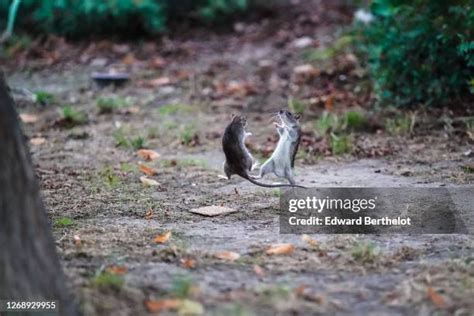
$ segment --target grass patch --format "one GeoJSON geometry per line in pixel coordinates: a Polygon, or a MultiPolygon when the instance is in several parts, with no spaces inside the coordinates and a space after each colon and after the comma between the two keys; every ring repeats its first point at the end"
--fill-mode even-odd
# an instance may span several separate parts
{"type": "Polygon", "coordinates": [[[74,225],[74,220],[68,217],[62,217],[60,218],[55,220],[53,224],[54,227],[60,228],[64,228],[69,227],[74,225]]]}
{"type": "Polygon", "coordinates": [[[292,98],[294,97],[289,97],[288,102],[288,106],[290,110],[294,113],[295,113],[303,114],[304,113],[307,106],[305,103],[300,100],[296,99],[292,98]]]}
{"type": "Polygon", "coordinates": [[[40,90],[35,92],[34,95],[35,102],[36,102],[42,105],[48,105],[54,102],[55,98],[54,95],[48,92],[40,90]]]}
{"type": "Polygon", "coordinates": [[[311,62],[324,61],[331,59],[342,53],[346,52],[350,47],[350,46],[353,41],[353,37],[349,35],[344,35],[339,38],[330,46],[326,48],[312,49],[305,52],[304,57],[307,61],[311,62]]]}
{"type": "Polygon", "coordinates": [[[71,126],[81,125],[86,123],[88,119],[87,115],[85,112],[74,109],[72,106],[68,105],[62,107],[61,112],[61,116],[63,120],[71,126]]]}
{"type": "Polygon", "coordinates": [[[182,144],[187,145],[191,143],[191,142],[194,138],[196,133],[196,129],[194,125],[190,124],[183,126],[183,127],[180,134],[180,139],[182,143],[182,144]]]}
{"type": "Polygon", "coordinates": [[[113,135],[115,142],[116,147],[129,148],[136,150],[141,149],[146,147],[147,139],[146,137],[140,135],[138,136],[131,137],[127,135],[128,133],[126,129],[122,127],[120,127],[113,132],[113,135]]]}
{"type": "Polygon", "coordinates": [[[125,107],[129,105],[126,99],[125,99],[121,97],[111,97],[107,98],[99,98],[96,102],[96,104],[99,110],[99,114],[108,114],[112,113],[121,108],[125,107]]]}
{"type": "Polygon", "coordinates": [[[360,243],[355,246],[351,254],[353,259],[358,262],[361,263],[373,263],[379,258],[380,254],[380,250],[376,247],[374,243],[370,242],[366,243],[360,243]]]}
{"type": "Polygon", "coordinates": [[[123,277],[122,276],[106,272],[103,272],[93,278],[92,283],[92,285],[98,288],[104,289],[108,289],[119,290],[123,287],[124,281],[123,277]]]}
{"type": "Polygon", "coordinates": [[[329,133],[329,132],[338,130],[338,129],[340,125],[340,120],[338,116],[329,112],[325,111],[324,111],[320,117],[316,120],[314,124],[314,128],[318,135],[323,136],[329,133]]]}
{"type": "Polygon", "coordinates": [[[116,173],[115,172],[112,166],[105,166],[99,173],[99,174],[103,181],[109,188],[113,188],[117,187],[120,183],[120,179],[116,173]]]}
{"type": "Polygon", "coordinates": [[[343,135],[345,134],[337,135],[331,132],[330,140],[331,150],[334,156],[335,155],[340,155],[345,154],[350,152],[352,147],[352,137],[349,135],[343,135]]]}
{"type": "Polygon", "coordinates": [[[172,283],[171,294],[175,297],[182,298],[186,298],[190,296],[193,290],[193,279],[187,276],[178,275],[173,278],[172,283]]]}
{"type": "Polygon", "coordinates": [[[129,141],[131,147],[135,150],[136,150],[140,149],[145,148],[146,144],[146,139],[142,136],[138,136],[131,138],[129,141]]]}
{"type": "Polygon", "coordinates": [[[192,108],[188,105],[179,103],[174,103],[176,104],[167,104],[160,107],[159,107],[158,111],[160,115],[165,116],[180,113],[191,112],[192,108]]]}
{"type": "Polygon", "coordinates": [[[364,113],[357,111],[348,111],[344,113],[344,123],[342,128],[345,130],[359,130],[363,128],[367,125],[368,121],[368,120],[364,113]]]}
{"type": "Polygon", "coordinates": [[[389,118],[385,120],[385,129],[391,136],[404,135],[410,133],[411,129],[411,121],[410,117],[406,116],[402,116],[394,118],[389,118]]]}

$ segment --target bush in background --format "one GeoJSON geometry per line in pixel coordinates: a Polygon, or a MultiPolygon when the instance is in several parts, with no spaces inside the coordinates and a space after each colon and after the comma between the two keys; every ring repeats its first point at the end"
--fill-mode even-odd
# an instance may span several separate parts
{"type": "MultiPolygon", "coordinates": [[[[209,21],[217,20],[218,17],[222,17],[247,8],[247,0],[116,0],[22,0],[17,15],[15,28],[37,34],[56,34],[68,36],[82,36],[108,34],[134,34],[141,33],[145,35],[155,34],[164,30],[167,22],[177,14],[209,21]]],[[[8,14],[9,7],[13,0],[0,0],[0,27],[4,30],[8,14]]]]}
{"type": "Polygon", "coordinates": [[[382,104],[391,104],[399,106],[417,105],[420,103],[430,105],[439,105],[452,104],[470,94],[474,87],[474,6],[471,0],[434,1],[430,0],[373,0],[369,8],[374,19],[366,19],[366,23],[358,22],[355,27],[362,32],[361,48],[366,57],[376,93],[382,104]]]}

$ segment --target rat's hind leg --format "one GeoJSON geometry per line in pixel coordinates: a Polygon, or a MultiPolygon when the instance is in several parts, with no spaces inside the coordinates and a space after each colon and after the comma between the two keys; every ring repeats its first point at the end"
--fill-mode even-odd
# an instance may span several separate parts
{"type": "Polygon", "coordinates": [[[296,183],[294,179],[294,177],[293,170],[291,168],[287,168],[285,171],[285,177],[288,181],[290,184],[295,185],[296,183]]]}
{"type": "Polygon", "coordinates": [[[219,173],[218,178],[223,179],[231,180],[230,179],[232,174],[233,174],[226,162],[223,163],[223,167],[225,175],[224,177],[224,175],[220,175],[219,173]]]}

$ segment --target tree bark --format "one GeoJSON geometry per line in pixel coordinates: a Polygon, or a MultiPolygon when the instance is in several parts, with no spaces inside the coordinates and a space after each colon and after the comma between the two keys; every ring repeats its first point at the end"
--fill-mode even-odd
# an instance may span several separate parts
{"type": "MultiPolygon", "coordinates": [[[[57,256],[49,222],[39,192],[39,188],[28,150],[20,126],[15,107],[4,78],[0,70],[0,300],[53,300],[58,301],[60,315],[80,315],[70,293],[65,284],[65,278],[57,256]]],[[[30,315],[39,315],[33,311],[30,315]]]]}

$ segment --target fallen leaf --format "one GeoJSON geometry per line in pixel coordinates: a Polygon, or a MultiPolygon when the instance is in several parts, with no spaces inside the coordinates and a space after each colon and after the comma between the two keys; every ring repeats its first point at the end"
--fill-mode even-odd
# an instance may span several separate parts
{"type": "Polygon", "coordinates": [[[164,67],[166,64],[166,62],[162,57],[158,56],[154,58],[149,62],[149,66],[156,69],[164,67]]]}
{"type": "Polygon", "coordinates": [[[427,290],[427,295],[430,300],[439,308],[443,308],[445,305],[445,299],[431,287],[428,287],[427,290]]]}
{"type": "Polygon", "coordinates": [[[161,244],[167,242],[170,238],[172,234],[171,231],[168,231],[162,234],[158,235],[154,238],[154,242],[156,243],[160,243],[161,244]]]}
{"type": "Polygon", "coordinates": [[[140,177],[140,180],[144,185],[149,186],[158,186],[159,184],[156,180],[150,179],[145,176],[141,176],[143,177],[140,177]]]}
{"type": "Polygon", "coordinates": [[[313,247],[317,247],[318,246],[318,242],[314,239],[309,236],[310,235],[304,234],[301,237],[302,241],[306,242],[308,244],[313,247]]]}
{"type": "Polygon", "coordinates": [[[38,116],[37,116],[33,114],[22,113],[20,114],[19,115],[22,122],[27,124],[32,123],[34,123],[38,121],[38,116]]]}
{"type": "Polygon", "coordinates": [[[171,79],[168,77],[160,77],[153,79],[147,82],[147,85],[151,87],[157,87],[169,85],[171,84],[171,79]]]}
{"type": "Polygon", "coordinates": [[[171,310],[177,310],[182,302],[180,299],[165,299],[161,300],[146,300],[144,303],[147,309],[150,313],[154,313],[171,310]]]}
{"type": "Polygon", "coordinates": [[[291,254],[294,250],[294,246],[291,244],[277,244],[279,245],[274,245],[270,247],[270,248],[266,250],[266,254],[271,255],[284,255],[291,254]]]}
{"type": "Polygon", "coordinates": [[[160,157],[160,154],[159,154],[155,151],[147,149],[141,149],[137,151],[137,154],[139,157],[148,161],[151,161],[156,159],[160,157]]]}
{"type": "Polygon", "coordinates": [[[189,212],[205,216],[214,217],[212,216],[217,216],[219,215],[232,213],[238,211],[236,210],[228,207],[211,205],[213,206],[208,206],[204,207],[196,208],[189,210],[189,212]]]}
{"type": "Polygon", "coordinates": [[[106,268],[106,272],[117,275],[122,275],[127,273],[128,271],[129,270],[125,267],[121,266],[111,266],[106,268]]]}
{"type": "Polygon", "coordinates": [[[218,258],[219,259],[232,262],[240,258],[240,254],[235,252],[229,251],[221,251],[214,253],[214,257],[218,258]]]}
{"type": "Polygon", "coordinates": [[[326,111],[331,112],[333,111],[333,107],[334,101],[333,103],[334,98],[333,95],[331,95],[326,99],[325,103],[325,107],[326,111]]]}
{"type": "Polygon", "coordinates": [[[139,163],[139,170],[145,174],[149,176],[153,176],[157,174],[158,173],[157,170],[154,169],[143,164],[139,163]]]}
{"type": "Polygon", "coordinates": [[[179,306],[178,313],[180,315],[200,315],[204,314],[204,309],[201,303],[194,301],[186,299],[184,299],[179,306]]]}
{"type": "Polygon", "coordinates": [[[78,235],[74,235],[73,238],[75,246],[80,246],[82,241],[81,240],[80,236],[78,235]]]}
{"type": "Polygon", "coordinates": [[[264,277],[265,276],[265,272],[262,267],[258,266],[260,265],[255,265],[254,264],[253,269],[255,273],[256,274],[260,277],[264,277]]]}
{"type": "Polygon", "coordinates": [[[293,70],[295,82],[298,83],[303,83],[319,75],[319,70],[314,67],[313,65],[309,64],[304,64],[302,65],[296,66],[293,70]]]}
{"type": "Polygon", "coordinates": [[[151,219],[153,215],[153,210],[154,209],[150,208],[146,211],[144,218],[148,220],[152,220],[151,219]]]}
{"type": "Polygon", "coordinates": [[[30,143],[35,146],[38,146],[44,144],[46,141],[46,139],[42,137],[35,137],[37,138],[32,138],[30,139],[30,143]]]}
{"type": "Polygon", "coordinates": [[[136,61],[136,59],[133,54],[134,53],[129,53],[122,59],[122,63],[129,66],[133,65],[136,61]]]}
{"type": "Polygon", "coordinates": [[[181,265],[186,268],[191,269],[195,268],[196,266],[196,261],[194,259],[188,258],[185,258],[181,259],[181,265]]]}

